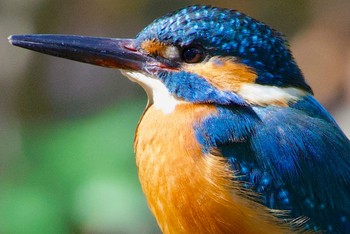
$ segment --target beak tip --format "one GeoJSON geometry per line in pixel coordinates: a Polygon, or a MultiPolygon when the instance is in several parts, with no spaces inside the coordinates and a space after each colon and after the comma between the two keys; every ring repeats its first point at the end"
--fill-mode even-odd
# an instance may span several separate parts
{"type": "Polygon", "coordinates": [[[8,39],[9,43],[13,45],[14,43],[14,38],[13,40],[14,35],[12,35],[8,37],[8,39]]]}
{"type": "Polygon", "coordinates": [[[21,41],[22,43],[24,39],[23,36],[25,35],[10,35],[8,38],[9,43],[15,46],[21,45],[20,44],[21,41]]]}

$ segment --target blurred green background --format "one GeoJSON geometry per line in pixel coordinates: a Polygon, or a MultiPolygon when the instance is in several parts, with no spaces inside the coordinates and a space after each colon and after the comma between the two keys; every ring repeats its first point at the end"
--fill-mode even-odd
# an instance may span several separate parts
{"type": "Polygon", "coordinates": [[[350,39],[350,2],[346,0],[273,0],[269,1],[255,0],[170,1],[158,0],[49,0],[0,0],[0,53],[1,57],[0,72],[0,234],[37,233],[159,233],[156,223],[148,210],[146,202],[139,185],[132,146],[136,125],[146,103],[146,97],[141,88],[130,82],[117,71],[42,55],[10,46],[6,39],[10,34],[49,33],[76,34],[111,37],[133,37],[154,19],[168,12],[187,5],[199,3],[238,9],[269,24],[285,34],[291,43],[291,48],[307,79],[314,89],[316,96],[333,114],[346,133],[350,134],[350,39]]]}

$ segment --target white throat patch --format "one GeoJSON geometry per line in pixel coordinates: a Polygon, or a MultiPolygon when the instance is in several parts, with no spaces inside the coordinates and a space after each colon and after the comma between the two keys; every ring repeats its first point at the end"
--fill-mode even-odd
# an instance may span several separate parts
{"type": "Polygon", "coordinates": [[[166,87],[162,82],[157,79],[139,72],[132,71],[122,70],[122,74],[128,77],[130,80],[139,84],[143,87],[146,92],[148,96],[148,102],[147,106],[153,104],[156,109],[162,110],[164,114],[169,114],[173,112],[176,106],[183,101],[182,101],[170,94],[166,87]]]}

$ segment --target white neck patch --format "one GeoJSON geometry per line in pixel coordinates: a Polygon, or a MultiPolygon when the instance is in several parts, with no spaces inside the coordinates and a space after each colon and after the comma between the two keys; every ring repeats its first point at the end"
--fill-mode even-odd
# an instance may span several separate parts
{"type": "Polygon", "coordinates": [[[287,105],[290,102],[295,102],[308,94],[307,92],[297,88],[284,88],[273,86],[264,85],[256,84],[244,84],[237,93],[249,103],[263,106],[274,105],[278,103],[287,105]]]}
{"type": "MultiPolygon", "coordinates": [[[[274,105],[281,106],[287,106],[289,102],[295,102],[308,94],[307,92],[297,88],[284,88],[273,86],[262,85],[256,84],[244,84],[237,93],[239,95],[244,99],[245,99],[247,103],[255,105],[264,106],[274,105]]],[[[143,87],[147,94],[148,98],[148,102],[147,107],[153,104],[155,108],[161,110],[165,114],[171,114],[175,109],[177,105],[185,102],[171,94],[163,83],[157,79],[140,72],[133,71],[121,70],[122,74],[128,77],[130,80],[139,84],[143,87]]]]}
{"type": "Polygon", "coordinates": [[[156,109],[162,110],[164,114],[169,114],[173,112],[176,106],[183,101],[182,101],[170,94],[168,90],[164,84],[159,80],[152,77],[139,72],[132,71],[122,70],[122,74],[128,77],[130,80],[139,84],[143,87],[146,92],[148,96],[148,102],[147,106],[153,104],[156,109]]]}

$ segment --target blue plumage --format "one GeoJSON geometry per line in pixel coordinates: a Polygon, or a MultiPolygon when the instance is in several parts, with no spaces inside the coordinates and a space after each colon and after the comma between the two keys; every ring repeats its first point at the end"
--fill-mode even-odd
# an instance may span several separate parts
{"type": "Polygon", "coordinates": [[[261,202],[269,208],[290,211],[286,217],[293,219],[306,217],[310,220],[302,227],[309,230],[320,230],[338,233],[350,232],[350,188],[350,159],[349,161],[350,145],[349,141],[326,110],[311,96],[312,90],[306,83],[302,74],[295,62],[282,35],[268,26],[237,11],[206,6],[192,6],[169,14],[156,20],[142,31],[136,38],[139,45],[146,40],[154,40],[181,48],[193,45],[201,45],[205,50],[208,58],[215,56],[232,57],[238,61],[253,68],[257,75],[256,84],[286,88],[293,87],[309,93],[295,102],[289,102],[289,107],[272,105],[268,106],[250,105],[240,96],[233,92],[224,91],[216,88],[199,75],[182,71],[162,71],[158,75],[172,94],[192,103],[215,103],[218,115],[209,116],[201,122],[194,125],[195,134],[205,153],[217,150],[228,160],[233,169],[239,173],[237,179],[242,181],[245,187],[251,189],[261,195],[261,202]]]}
{"type": "Polygon", "coordinates": [[[272,29],[268,26],[238,11],[207,6],[191,6],[161,17],[141,31],[137,37],[137,41],[141,43],[146,40],[158,40],[165,43],[183,47],[195,44],[199,44],[205,48],[209,56],[235,56],[245,64],[252,67],[257,71],[259,75],[257,83],[274,85],[284,87],[292,86],[301,88],[311,92],[310,88],[304,81],[301,71],[295,63],[290,52],[286,46],[286,42],[280,33],[272,29]]]}
{"type": "Polygon", "coordinates": [[[162,80],[167,87],[169,91],[178,97],[191,102],[196,103],[201,103],[205,102],[210,103],[214,103],[226,105],[233,104],[242,105],[246,105],[245,101],[241,97],[236,94],[232,92],[224,91],[219,90],[214,87],[209,82],[195,74],[189,74],[186,72],[164,72],[160,71],[158,74],[159,79],[162,80]]]}
{"type": "Polygon", "coordinates": [[[305,226],[306,229],[334,231],[336,233],[346,233],[350,231],[350,169],[349,153],[350,149],[350,143],[329,115],[317,102],[311,95],[294,104],[290,108],[272,107],[226,107],[218,106],[218,115],[209,117],[194,127],[198,141],[202,144],[204,151],[219,149],[223,156],[227,157],[233,169],[239,172],[238,179],[245,182],[245,187],[252,189],[262,195],[261,203],[273,209],[290,210],[288,217],[295,219],[304,216],[310,219],[305,226]]]}

